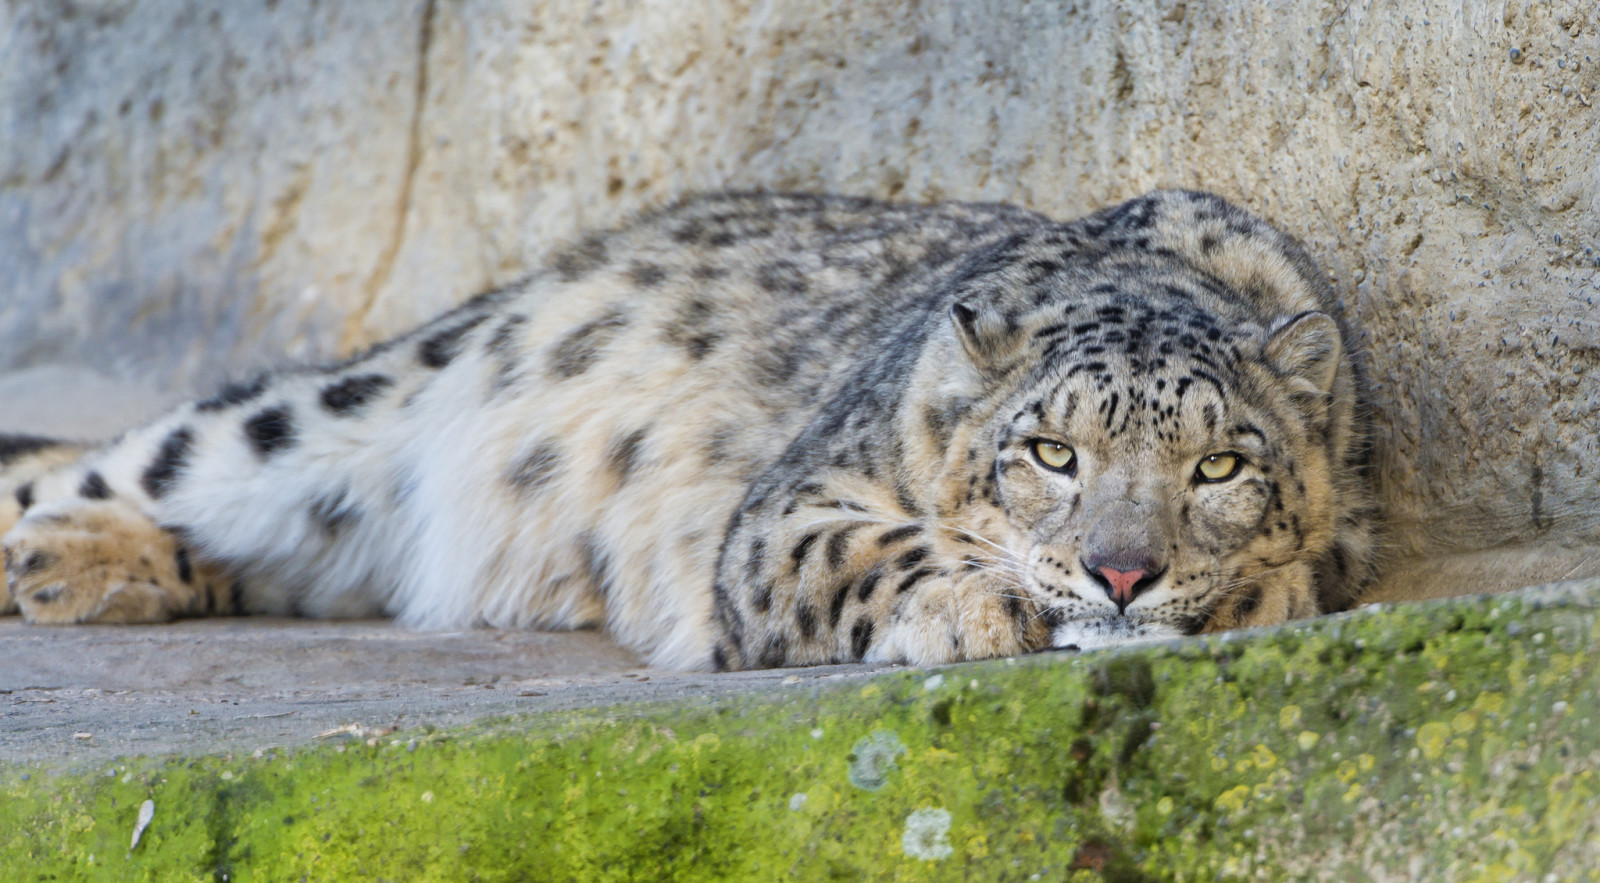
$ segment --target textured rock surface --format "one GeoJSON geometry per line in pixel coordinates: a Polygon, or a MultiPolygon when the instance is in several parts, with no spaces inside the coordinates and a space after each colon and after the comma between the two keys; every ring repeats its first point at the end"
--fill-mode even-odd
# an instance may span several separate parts
{"type": "Polygon", "coordinates": [[[1592,2],[1326,2],[888,2],[518,4],[497,0],[251,4],[112,0],[0,7],[0,309],[0,369],[78,360],[103,370],[145,370],[173,391],[214,385],[218,374],[281,359],[331,356],[395,331],[479,289],[513,278],[555,240],[695,188],[806,188],[918,199],[999,198],[1068,217],[1161,184],[1211,188],[1269,215],[1309,242],[1365,325],[1377,407],[1379,457],[1394,550],[1407,560],[1515,542],[1530,548],[1517,567],[1526,582],[1592,569],[1600,504],[1596,427],[1600,418],[1600,130],[1600,15],[1592,2]]]}
{"type": "Polygon", "coordinates": [[[1534,593],[1358,612],[1282,628],[1077,656],[1061,654],[828,681],[818,668],[743,693],[724,680],[688,699],[516,717],[466,728],[428,728],[426,711],[394,730],[348,727],[312,746],[266,739],[230,752],[203,738],[180,755],[0,764],[0,864],[14,880],[370,879],[615,880],[709,879],[1106,880],[1589,880],[1600,854],[1600,746],[1600,633],[1594,581],[1534,593]]]}

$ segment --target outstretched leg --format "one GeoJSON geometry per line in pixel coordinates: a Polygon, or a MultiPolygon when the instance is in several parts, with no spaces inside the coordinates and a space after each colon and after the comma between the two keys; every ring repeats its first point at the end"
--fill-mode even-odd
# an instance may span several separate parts
{"type": "Polygon", "coordinates": [[[29,436],[0,436],[0,544],[4,551],[6,582],[0,613],[21,613],[28,621],[47,624],[163,622],[180,615],[232,612],[236,606],[232,581],[215,565],[193,561],[184,544],[127,500],[114,498],[99,471],[85,471],[71,496],[58,493],[76,463],[92,452],[87,445],[29,436]]]}

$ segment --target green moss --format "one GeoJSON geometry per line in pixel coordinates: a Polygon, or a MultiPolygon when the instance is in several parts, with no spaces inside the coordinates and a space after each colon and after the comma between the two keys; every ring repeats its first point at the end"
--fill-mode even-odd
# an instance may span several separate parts
{"type": "Polygon", "coordinates": [[[861,686],[797,689],[776,695],[507,719],[452,733],[406,733],[253,757],[211,756],[134,759],[93,770],[0,767],[0,865],[9,879],[231,879],[598,880],[844,878],[1125,881],[1272,878],[1353,880],[1380,866],[1397,878],[1496,880],[1582,877],[1600,850],[1598,619],[1583,603],[1504,598],[1366,612],[1290,628],[1104,654],[1048,656],[880,675],[861,686]],[[127,848],[140,803],[153,799],[156,816],[136,850],[127,848]]]}

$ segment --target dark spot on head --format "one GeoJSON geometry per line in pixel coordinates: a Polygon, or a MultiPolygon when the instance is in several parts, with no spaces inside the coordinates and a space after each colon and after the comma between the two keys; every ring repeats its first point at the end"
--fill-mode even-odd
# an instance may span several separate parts
{"type": "Polygon", "coordinates": [[[256,455],[263,458],[294,445],[296,441],[296,436],[290,408],[284,405],[264,409],[246,420],[243,425],[244,433],[256,455]]]}
{"type": "Polygon", "coordinates": [[[87,499],[101,500],[111,498],[112,492],[101,474],[97,471],[90,471],[83,479],[78,490],[79,495],[87,499]]]}
{"type": "Polygon", "coordinates": [[[146,468],[141,477],[141,485],[150,497],[158,499],[170,490],[172,485],[186,466],[193,439],[193,431],[188,427],[180,427],[169,433],[161,443],[154,459],[146,468]]]}
{"type": "Polygon", "coordinates": [[[350,416],[372,399],[380,394],[393,383],[391,378],[381,374],[363,374],[344,378],[324,388],[319,396],[322,407],[332,414],[339,416],[350,416]]]}
{"type": "Polygon", "coordinates": [[[34,501],[34,483],[30,481],[23,484],[17,487],[14,492],[14,496],[21,510],[25,513],[32,505],[34,501]]]}

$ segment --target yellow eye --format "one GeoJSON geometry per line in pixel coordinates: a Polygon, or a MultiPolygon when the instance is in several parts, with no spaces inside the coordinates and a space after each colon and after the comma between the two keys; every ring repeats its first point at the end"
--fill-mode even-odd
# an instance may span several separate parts
{"type": "Polygon", "coordinates": [[[1062,443],[1043,439],[1032,442],[1033,453],[1040,464],[1051,470],[1071,474],[1075,473],[1075,453],[1072,447],[1062,443]]]}
{"type": "Polygon", "coordinates": [[[1220,482],[1225,481],[1235,476],[1239,470],[1241,463],[1240,457],[1232,453],[1216,453],[1202,458],[1197,467],[1196,474],[1199,479],[1206,482],[1220,482]]]}

